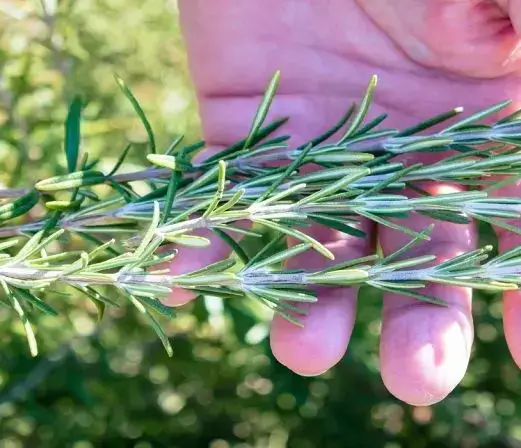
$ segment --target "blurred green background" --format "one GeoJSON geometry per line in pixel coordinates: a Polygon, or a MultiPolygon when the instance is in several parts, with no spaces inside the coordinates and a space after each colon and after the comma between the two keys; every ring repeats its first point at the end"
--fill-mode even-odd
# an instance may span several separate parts
{"type": "MultiPolygon", "coordinates": [[[[22,328],[13,314],[2,308],[0,314],[0,447],[208,447],[212,448],[283,447],[302,448],[325,447],[521,447],[521,375],[509,356],[502,333],[501,306],[498,296],[477,296],[474,305],[476,336],[470,368],[462,383],[446,400],[436,406],[417,408],[398,402],[383,388],[378,369],[378,345],[380,329],[380,297],[362,290],[356,327],[346,358],[331,371],[317,378],[301,378],[282,367],[272,358],[267,337],[269,315],[252,304],[211,300],[195,302],[180,309],[179,316],[165,326],[173,338],[175,356],[169,360],[154,332],[129,309],[111,311],[101,325],[97,325],[95,308],[84,299],[50,294],[45,298],[63,313],[59,318],[39,317],[36,325],[41,354],[36,360],[29,357],[22,328]]],[[[124,78],[141,102],[154,127],[160,148],[182,133],[189,143],[201,136],[194,95],[186,67],[186,57],[177,22],[175,0],[0,0],[0,182],[7,185],[22,185],[55,173],[64,163],[62,147],[63,124],[69,100],[78,92],[90,101],[85,112],[83,147],[111,166],[129,140],[136,144],[129,160],[138,167],[143,161],[146,134],[113,79],[114,71],[124,78]]],[[[489,241],[494,238],[483,228],[482,239],[489,241]]]]}

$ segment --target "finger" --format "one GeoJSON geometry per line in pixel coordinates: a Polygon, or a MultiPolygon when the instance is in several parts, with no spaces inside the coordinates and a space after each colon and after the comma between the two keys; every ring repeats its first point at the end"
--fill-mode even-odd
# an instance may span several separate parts
{"type": "MultiPolygon", "coordinates": [[[[382,331],[380,346],[380,361],[382,378],[389,391],[399,399],[413,405],[430,405],[443,399],[453,390],[463,377],[468,365],[473,337],[471,306],[471,290],[467,288],[436,285],[429,285],[423,292],[446,301],[447,307],[429,304],[395,294],[384,294],[382,331]]],[[[436,264],[474,248],[476,237],[473,225],[452,224],[438,221],[435,225],[430,242],[423,242],[412,248],[407,257],[431,254],[437,256],[436,264]]],[[[403,234],[382,226],[379,230],[380,240],[384,254],[389,254],[402,247],[411,238],[403,234]]],[[[407,227],[417,231],[424,230],[432,221],[419,215],[404,223],[407,227]]],[[[422,187],[434,195],[462,190],[458,187],[442,184],[436,184],[422,187]]]]}
{"type": "MultiPolygon", "coordinates": [[[[308,311],[306,316],[294,315],[304,326],[298,326],[277,315],[273,318],[270,334],[271,349],[276,359],[289,369],[301,375],[310,376],[322,374],[340,361],[345,354],[355,321],[358,288],[317,288],[318,302],[302,305],[298,308],[308,311]]],[[[336,262],[364,256],[371,250],[372,244],[370,238],[360,238],[349,236],[317,225],[308,232],[334,253],[336,262]]],[[[313,270],[324,268],[326,264],[323,256],[313,251],[294,258],[288,264],[289,269],[295,268],[313,270]]],[[[362,230],[371,235],[372,225],[364,221],[362,230]]]]}
{"type": "MultiPolygon", "coordinates": [[[[521,291],[508,291],[503,294],[503,322],[506,341],[510,352],[516,364],[521,368],[521,291]]],[[[502,253],[517,246],[521,245],[521,236],[504,229],[496,227],[495,231],[498,237],[499,243],[499,252],[502,253]]],[[[490,196],[497,197],[519,197],[521,190],[521,180],[513,184],[503,188],[491,191],[490,196]]],[[[521,226],[521,219],[507,221],[510,225],[521,226]]]]}
{"type": "MultiPolygon", "coordinates": [[[[243,138],[247,132],[253,112],[261,98],[265,85],[276,70],[281,70],[282,78],[271,109],[278,116],[289,116],[290,120],[283,132],[291,136],[291,147],[295,147],[324,132],[338,120],[352,100],[358,98],[367,81],[366,66],[362,78],[346,83],[344,75],[339,75],[339,71],[346,71],[353,75],[352,64],[348,63],[334,51],[323,51],[315,40],[307,46],[307,35],[299,36],[308,23],[314,23],[317,16],[312,8],[293,3],[274,19],[265,2],[253,4],[227,1],[226,7],[210,8],[207,2],[190,0],[181,2],[181,19],[185,33],[193,78],[198,87],[200,114],[208,136],[212,136],[212,142],[224,144],[243,138]],[[294,26],[288,35],[288,16],[292,25],[299,23],[305,26],[294,26]]],[[[274,353],[281,363],[296,371],[309,375],[320,373],[336,363],[345,351],[354,319],[354,294],[341,291],[328,292],[320,291],[319,302],[309,307],[309,314],[303,319],[304,329],[288,324],[275,317],[270,338],[274,353]]],[[[318,236],[339,258],[353,256],[361,251],[333,232],[318,236]]],[[[326,27],[319,40],[327,43],[330,28],[329,13],[326,27]]],[[[308,255],[297,260],[305,267],[309,262],[308,255]]],[[[373,108],[374,116],[384,111],[373,108]]],[[[314,267],[324,266],[322,258],[314,267]]]]}
{"type": "MultiPolygon", "coordinates": [[[[243,39],[231,39],[230,29],[211,18],[206,3],[186,1],[180,4],[181,16],[192,75],[196,86],[199,110],[205,139],[210,146],[227,146],[244,138],[248,133],[254,116],[270,77],[278,68],[288,75],[283,77],[265,122],[269,122],[282,117],[290,117],[290,121],[273,136],[284,134],[291,136],[291,147],[295,147],[324,132],[338,120],[349,103],[346,93],[341,91],[325,94],[316,81],[304,81],[300,71],[295,75],[296,52],[285,53],[284,58],[277,54],[276,58],[268,57],[271,53],[264,42],[257,45],[245,44],[251,37],[248,29],[241,27],[241,20],[229,25],[238,28],[243,39]],[[226,47],[227,51],[221,54],[220,47],[226,47]],[[246,62],[247,70],[241,69],[246,62]]],[[[229,254],[227,246],[214,236],[208,249],[183,249],[172,265],[172,272],[177,274],[198,268],[229,254]]],[[[181,304],[196,297],[190,291],[175,290],[168,304],[181,304]]],[[[222,13],[222,7],[217,13],[222,13]]]]}

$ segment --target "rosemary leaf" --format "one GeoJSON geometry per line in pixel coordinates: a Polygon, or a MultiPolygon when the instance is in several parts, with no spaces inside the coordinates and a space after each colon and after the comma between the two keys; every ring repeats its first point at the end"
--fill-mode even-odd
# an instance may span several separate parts
{"type": "Polygon", "coordinates": [[[67,162],[67,168],[69,173],[75,172],[77,167],[80,143],[80,130],[81,116],[83,105],[82,100],[77,95],[72,101],[70,105],[65,125],[65,151],[67,162]]]}
{"type": "Polygon", "coordinates": [[[150,123],[138,101],[124,81],[117,75],[115,75],[115,79],[118,85],[124,94],[130,102],[136,113],[140,119],[146,131],[148,138],[151,152],[154,153],[156,152],[156,146],[154,134],[150,123]]]}
{"type": "Polygon", "coordinates": [[[227,244],[228,244],[233,251],[239,258],[243,263],[248,264],[249,258],[245,251],[242,249],[241,245],[237,242],[225,232],[217,228],[213,228],[212,231],[217,235],[227,244]]]}
{"type": "Polygon", "coordinates": [[[244,149],[249,148],[251,145],[254,138],[261,127],[267,115],[269,109],[274,98],[275,93],[280,81],[280,71],[277,71],[271,80],[264,95],[255,115],[254,119],[252,123],[250,131],[248,135],[244,144],[244,149]]]}

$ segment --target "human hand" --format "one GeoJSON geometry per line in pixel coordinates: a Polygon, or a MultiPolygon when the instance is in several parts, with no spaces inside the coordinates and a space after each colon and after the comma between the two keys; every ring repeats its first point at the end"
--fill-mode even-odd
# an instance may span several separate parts
{"type": "MultiPolygon", "coordinates": [[[[404,128],[461,104],[471,111],[508,98],[519,104],[520,95],[515,84],[521,68],[516,49],[519,41],[515,30],[521,22],[519,2],[464,0],[448,2],[441,0],[400,0],[393,2],[382,0],[331,0],[324,2],[298,0],[252,2],[180,0],[181,21],[187,44],[190,66],[198,96],[205,138],[210,149],[226,146],[245,136],[267,82],[277,69],[282,71],[282,79],[271,112],[272,116],[291,116],[283,132],[292,136],[292,145],[297,145],[328,129],[353,101],[359,100],[371,75],[378,74],[380,81],[371,111],[373,117],[386,111],[390,127],[404,128]]],[[[380,350],[380,364],[383,381],[391,393],[403,401],[416,405],[428,405],[443,399],[462,379],[468,364],[473,336],[470,289],[433,285],[428,292],[449,302],[448,308],[435,307],[391,294],[384,296],[380,350]]],[[[319,302],[309,305],[308,315],[301,318],[305,328],[300,328],[276,316],[272,323],[270,338],[273,355],[285,366],[302,375],[318,375],[335,365],[345,353],[355,320],[357,290],[353,288],[330,288],[319,291],[319,302]]],[[[364,227],[372,238],[356,239],[316,225],[310,232],[334,253],[337,262],[373,253],[376,234],[386,254],[402,246],[408,238],[390,229],[365,222],[364,227]]],[[[437,222],[429,242],[417,245],[415,250],[437,256],[440,261],[475,248],[476,236],[474,226],[437,222]]],[[[189,271],[228,256],[228,247],[212,236],[210,249],[183,250],[170,269],[176,273],[189,271]]],[[[506,338],[514,359],[521,365],[521,306],[518,293],[510,292],[504,296],[504,318],[506,338]]],[[[300,268],[322,268],[326,262],[321,256],[308,253],[294,261],[300,268]]],[[[500,251],[521,243],[521,239],[500,231],[500,251]]],[[[168,303],[178,306],[193,298],[189,292],[177,290],[168,303]]],[[[423,186],[432,192],[453,191],[460,187],[441,183],[423,186]]],[[[422,230],[431,222],[416,216],[407,223],[411,229],[422,230]]],[[[520,185],[499,194],[519,195],[520,185]]]]}

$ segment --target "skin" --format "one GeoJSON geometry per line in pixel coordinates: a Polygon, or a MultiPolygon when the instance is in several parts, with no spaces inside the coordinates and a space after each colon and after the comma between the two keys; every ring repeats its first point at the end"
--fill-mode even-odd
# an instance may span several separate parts
{"type": "MultiPolygon", "coordinates": [[[[281,69],[282,79],[270,118],[288,114],[292,118],[283,131],[292,135],[292,145],[297,145],[329,128],[352,102],[360,99],[372,74],[379,75],[379,85],[369,119],[383,112],[390,114],[386,125],[403,128],[457,106],[464,106],[468,113],[505,99],[514,99],[513,108],[518,108],[521,94],[518,87],[521,64],[517,48],[520,42],[517,31],[521,32],[521,1],[435,0],[329,0],[320,2],[308,0],[265,0],[259,2],[180,0],[181,21],[209,152],[243,138],[267,83],[276,70],[281,69]]],[[[433,286],[427,292],[447,300],[449,307],[439,308],[387,293],[383,301],[380,364],[383,382],[394,396],[412,405],[428,405],[442,400],[458,385],[468,366],[473,337],[471,291],[465,288],[433,286]]],[[[309,306],[303,330],[276,316],[272,322],[270,340],[273,353],[279,362],[300,375],[319,375],[334,366],[345,354],[356,317],[357,288],[330,288],[319,291],[319,302],[309,306]]],[[[377,237],[386,253],[401,247],[410,237],[370,223],[362,223],[372,238],[356,239],[316,226],[311,233],[329,247],[339,261],[372,253],[377,237]]],[[[432,234],[432,241],[418,245],[410,255],[435,254],[440,261],[476,247],[475,225],[442,224],[438,222],[432,234]]],[[[521,304],[517,293],[510,292],[504,296],[504,324],[506,340],[516,364],[521,365],[521,304]]],[[[214,237],[211,249],[183,250],[171,269],[174,273],[185,272],[225,257],[230,252],[214,237]]],[[[312,252],[291,262],[291,267],[320,268],[326,264],[324,258],[312,252]]],[[[501,252],[521,242],[515,235],[498,231],[501,252]]],[[[168,303],[179,306],[193,298],[187,291],[176,291],[168,303]]],[[[433,192],[450,192],[460,187],[438,183],[423,186],[433,192]]],[[[406,225],[417,230],[423,229],[431,222],[415,216],[406,225]]],[[[495,193],[503,195],[519,195],[521,186],[516,185],[495,193]]],[[[406,163],[419,160],[408,157],[406,163]]]]}

